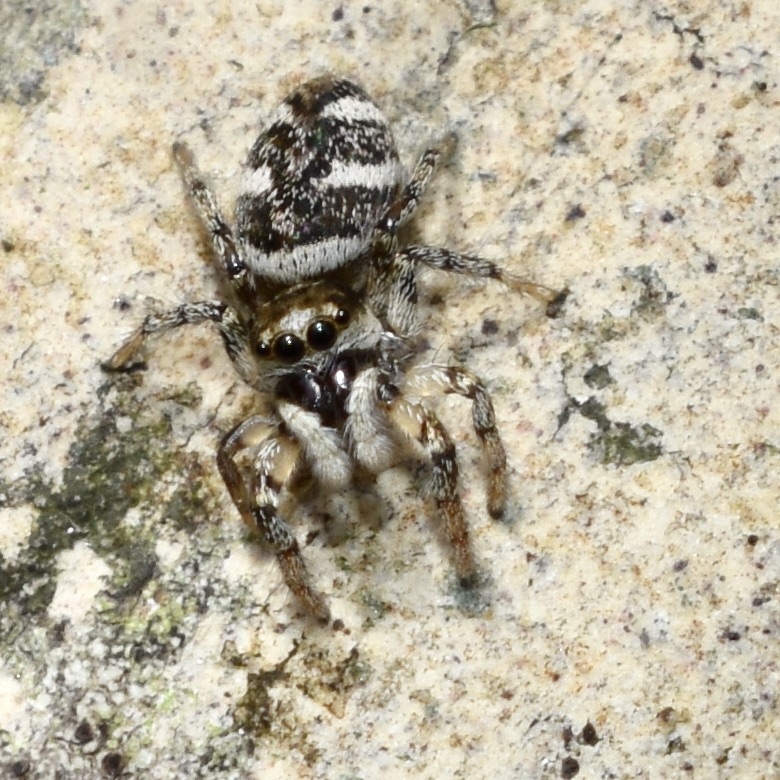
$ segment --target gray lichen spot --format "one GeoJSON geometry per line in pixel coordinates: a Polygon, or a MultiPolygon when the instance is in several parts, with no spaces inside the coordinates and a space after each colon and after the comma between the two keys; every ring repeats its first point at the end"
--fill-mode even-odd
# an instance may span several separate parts
{"type": "Polygon", "coordinates": [[[375,593],[368,589],[363,589],[358,593],[361,603],[368,609],[368,616],[366,620],[366,625],[373,625],[385,618],[388,612],[392,611],[392,604],[383,600],[375,593]]]}
{"type": "Polygon", "coordinates": [[[270,732],[273,724],[276,705],[270,693],[270,689],[285,677],[282,664],[281,669],[275,668],[269,671],[261,672],[250,672],[247,677],[247,685],[245,693],[237,703],[233,711],[233,721],[236,728],[256,738],[265,736],[270,732]]]}
{"type": "Polygon", "coordinates": [[[78,0],[55,0],[43,4],[27,2],[20,0],[4,0],[0,5],[0,102],[15,102],[21,105],[40,102],[47,95],[44,84],[47,71],[58,64],[63,55],[78,53],[77,33],[86,24],[87,16],[85,10],[78,0]]]}
{"type": "Polygon", "coordinates": [[[597,338],[591,339],[594,348],[608,342],[621,340],[637,333],[648,324],[657,325],[665,320],[667,307],[676,296],[674,292],[669,290],[666,284],[654,267],[650,265],[623,268],[623,277],[626,281],[625,287],[632,296],[630,316],[616,316],[607,310],[596,327],[588,326],[588,331],[597,338]]]}
{"type": "Polygon", "coordinates": [[[107,415],[91,428],[85,420],[71,449],[60,485],[55,487],[44,480],[39,473],[32,474],[10,494],[9,504],[34,504],[39,513],[27,547],[11,565],[0,561],[0,601],[10,606],[0,625],[0,634],[8,628],[7,619],[29,617],[44,612],[52,599],[56,585],[56,558],[62,552],[85,539],[98,554],[113,560],[119,571],[136,569],[140,559],[147,559],[152,554],[141,536],[131,533],[123,527],[122,521],[129,509],[147,497],[166,466],[164,455],[150,450],[149,443],[165,435],[170,424],[162,420],[120,435],[113,416],[107,415]]]}
{"type": "Polygon", "coordinates": [[[645,175],[650,178],[656,178],[671,161],[672,157],[671,153],[675,142],[670,136],[661,134],[651,134],[640,141],[638,151],[639,163],[645,175]]]}
{"type": "Polygon", "coordinates": [[[484,27],[490,27],[496,25],[497,11],[495,0],[465,0],[465,5],[469,15],[469,25],[468,30],[484,27]]]}
{"type": "Polygon", "coordinates": [[[254,746],[254,741],[271,742],[292,752],[299,752],[310,765],[316,762],[319,752],[313,745],[306,729],[301,728],[296,711],[294,690],[328,710],[335,718],[344,718],[346,705],[356,689],[364,685],[372,674],[372,669],[361,657],[356,646],[344,656],[341,651],[332,647],[322,648],[304,636],[279,663],[267,670],[248,673],[245,693],[236,703],[232,711],[234,732],[254,746]]]}
{"type": "Polygon", "coordinates": [[[355,690],[365,684],[372,672],[371,666],[361,659],[358,648],[354,646],[346,656],[341,656],[338,650],[313,646],[306,649],[298,660],[301,665],[296,674],[296,687],[305,695],[330,711],[332,715],[339,719],[344,717],[346,705],[355,690]]]}

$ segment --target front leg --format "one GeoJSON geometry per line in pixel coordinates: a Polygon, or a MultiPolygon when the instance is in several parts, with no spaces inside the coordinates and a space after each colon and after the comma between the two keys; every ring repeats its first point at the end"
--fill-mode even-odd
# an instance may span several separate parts
{"type": "Polygon", "coordinates": [[[472,401],[472,418],[475,431],[482,444],[488,461],[489,475],[487,499],[488,511],[491,517],[498,519],[503,515],[506,499],[506,453],[497,430],[494,409],[489,395],[483,384],[476,376],[462,368],[437,365],[428,365],[413,368],[407,372],[401,390],[414,395],[427,396],[439,393],[451,394],[456,393],[472,401]]]}
{"type": "Polygon", "coordinates": [[[285,583],[310,614],[325,622],[329,620],[329,609],[323,596],[313,587],[297,541],[291,528],[278,513],[279,494],[294,472],[300,457],[300,447],[295,439],[279,431],[277,426],[264,418],[253,417],[238,426],[223,440],[217,455],[218,466],[230,494],[244,521],[253,533],[258,531],[277,558],[285,583]],[[236,454],[248,448],[257,448],[254,464],[254,475],[249,488],[235,461],[236,454]],[[275,433],[268,435],[275,428],[275,433]]]}
{"type": "Polygon", "coordinates": [[[458,577],[464,586],[472,586],[475,579],[475,566],[468,532],[458,491],[458,470],[455,448],[446,431],[435,415],[422,404],[411,402],[397,391],[388,404],[388,418],[408,437],[420,443],[427,451],[432,463],[432,493],[454,552],[455,566],[458,577]]]}
{"type": "Polygon", "coordinates": [[[107,371],[128,371],[138,366],[135,360],[148,338],[157,336],[182,326],[209,321],[215,323],[222,337],[225,348],[234,366],[243,379],[252,385],[256,378],[254,366],[249,350],[246,329],[233,309],[218,301],[201,301],[181,305],[165,313],[148,315],[141,324],[131,335],[102,366],[107,371]]]}

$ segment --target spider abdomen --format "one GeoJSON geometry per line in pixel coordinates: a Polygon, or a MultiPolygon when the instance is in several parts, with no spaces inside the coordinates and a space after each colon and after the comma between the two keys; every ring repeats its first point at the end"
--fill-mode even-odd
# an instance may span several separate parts
{"type": "Polygon", "coordinates": [[[305,83],[283,101],[268,129],[259,136],[248,155],[240,194],[236,204],[237,246],[248,272],[273,284],[286,284],[319,277],[346,266],[368,249],[376,224],[400,189],[402,172],[393,136],[381,112],[361,88],[346,80],[326,76],[305,83]]]}

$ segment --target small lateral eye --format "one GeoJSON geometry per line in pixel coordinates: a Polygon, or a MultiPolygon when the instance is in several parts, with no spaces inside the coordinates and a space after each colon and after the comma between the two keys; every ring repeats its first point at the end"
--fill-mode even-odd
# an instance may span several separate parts
{"type": "Polygon", "coordinates": [[[277,337],[274,342],[273,349],[274,356],[280,361],[291,364],[296,362],[302,358],[305,352],[305,346],[302,340],[297,336],[288,332],[277,337]]]}
{"type": "Polygon", "coordinates": [[[351,318],[349,310],[343,308],[339,308],[334,318],[337,325],[342,326],[342,327],[348,324],[351,318]]]}
{"type": "Polygon", "coordinates": [[[262,358],[266,358],[270,357],[272,351],[271,346],[268,341],[263,340],[257,343],[255,347],[255,351],[258,356],[262,358]]]}
{"type": "Polygon", "coordinates": [[[336,329],[330,320],[317,320],[309,325],[306,336],[308,344],[313,348],[319,351],[329,349],[336,342],[336,329]]]}

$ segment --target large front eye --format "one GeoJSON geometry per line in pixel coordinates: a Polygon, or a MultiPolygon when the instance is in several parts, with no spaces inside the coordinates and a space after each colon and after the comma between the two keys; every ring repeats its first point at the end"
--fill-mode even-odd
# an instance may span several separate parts
{"type": "Polygon", "coordinates": [[[276,338],[273,345],[274,356],[280,361],[292,364],[300,360],[303,356],[305,352],[305,347],[304,343],[298,336],[289,333],[285,333],[276,338]]]}
{"type": "Polygon", "coordinates": [[[308,327],[306,336],[308,344],[316,350],[321,351],[328,349],[335,343],[336,337],[336,328],[330,320],[317,320],[308,327]]]}

